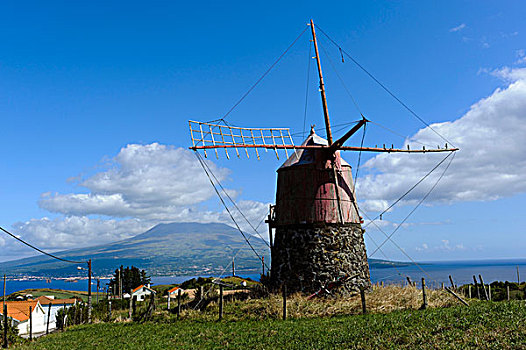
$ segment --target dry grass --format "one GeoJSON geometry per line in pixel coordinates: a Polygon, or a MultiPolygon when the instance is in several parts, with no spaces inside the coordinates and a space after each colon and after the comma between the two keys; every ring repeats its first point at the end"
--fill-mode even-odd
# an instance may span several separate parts
{"type": "MultiPolygon", "coordinates": [[[[287,313],[289,317],[298,318],[331,317],[331,316],[357,314],[361,313],[361,300],[359,295],[355,295],[349,298],[337,298],[327,297],[308,300],[305,295],[295,294],[289,296],[287,300],[287,313]]],[[[388,285],[384,287],[376,286],[366,295],[367,312],[372,313],[388,313],[396,310],[419,309],[423,303],[421,290],[411,286],[388,285]]],[[[250,299],[242,301],[225,302],[224,309],[225,318],[242,319],[255,319],[280,318],[282,314],[282,297],[275,294],[267,298],[259,299],[250,299]]],[[[458,304],[457,300],[444,290],[434,290],[426,289],[428,304],[429,308],[447,307],[458,304]]],[[[212,320],[217,318],[218,310],[218,303],[211,303],[203,312],[196,310],[184,310],[181,316],[186,319],[201,319],[212,320]]]]}

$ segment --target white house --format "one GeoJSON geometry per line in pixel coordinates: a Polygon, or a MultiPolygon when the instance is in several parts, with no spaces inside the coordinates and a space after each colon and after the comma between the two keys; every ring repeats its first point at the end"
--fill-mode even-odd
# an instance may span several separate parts
{"type": "MultiPolygon", "coordinates": [[[[44,310],[38,300],[29,300],[27,301],[10,301],[6,302],[7,308],[7,315],[17,327],[20,335],[28,335],[30,330],[29,313],[31,307],[32,329],[32,333],[35,334],[46,332],[45,315],[44,310]]],[[[0,311],[3,312],[3,307],[0,311]]]]}
{"type": "Polygon", "coordinates": [[[155,290],[151,289],[149,283],[147,286],[143,285],[141,285],[136,288],[132,290],[131,297],[137,297],[137,301],[143,301],[152,294],[156,294],[155,290]]]}
{"type": "Polygon", "coordinates": [[[169,290],[168,291],[168,297],[171,298],[177,298],[180,289],[181,293],[181,296],[185,291],[185,290],[179,287],[175,287],[169,290]]]}
{"type": "Polygon", "coordinates": [[[50,331],[56,329],[56,316],[59,310],[65,308],[69,308],[77,303],[77,299],[73,298],[69,299],[56,299],[53,297],[46,296],[42,296],[37,299],[40,303],[45,313],[45,319],[44,321],[47,328],[47,323],[48,313],[50,313],[49,329],[50,331]],[[49,306],[51,303],[51,310],[49,310],[49,306]]]}

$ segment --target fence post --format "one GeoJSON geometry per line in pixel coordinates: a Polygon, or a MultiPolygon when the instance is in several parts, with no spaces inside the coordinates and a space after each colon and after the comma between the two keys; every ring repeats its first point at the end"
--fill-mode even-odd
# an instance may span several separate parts
{"type": "Polygon", "coordinates": [[[91,259],[89,259],[88,262],[88,298],[87,302],[88,306],[87,317],[87,323],[91,323],[92,303],[92,288],[91,284],[92,278],[92,270],[91,259]]]}
{"type": "Polygon", "coordinates": [[[510,291],[509,284],[507,284],[506,288],[507,286],[507,299],[509,302],[510,298],[510,291]]]}
{"type": "Polygon", "coordinates": [[[122,301],[123,297],[123,283],[124,275],[123,270],[124,272],[123,265],[120,266],[119,285],[119,297],[122,301]]]}
{"type": "Polygon", "coordinates": [[[423,303],[421,309],[426,309],[427,307],[427,301],[425,285],[425,278],[422,278],[422,287],[423,299],[423,303]]]}
{"type": "Polygon", "coordinates": [[[29,340],[32,340],[32,308],[33,307],[29,306],[29,328],[30,326],[29,331],[29,340]]]}
{"type": "Polygon", "coordinates": [[[488,301],[489,299],[487,291],[485,287],[484,282],[481,275],[479,274],[480,283],[483,289],[485,297],[485,300],[488,301]]]}
{"type": "Polygon", "coordinates": [[[128,312],[129,318],[131,321],[133,314],[133,299],[130,295],[129,302],[129,308],[128,312]]]}
{"type": "Polygon", "coordinates": [[[63,314],[62,324],[61,329],[64,330],[65,326],[66,318],[67,314],[66,316],[67,309],[66,308],[66,303],[64,303],[63,306],[64,313],[63,314]]]}
{"type": "Polygon", "coordinates": [[[360,293],[362,308],[362,314],[366,314],[367,312],[366,305],[365,292],[363,287],[360,287],[360,293]]]}
{"type": "Polygon", "coordinates": [[[449,275],[449,280],[451,284],[451,288],[454,290],[455,288],[456,290],[454,282],[451,275],[449,275]]]}
{"type": "Polygon", "coordinates": [[[491,288],[491,284],[488,285],[488,289],[489,301],[493,300],[492,299],[491,288]]]}
{"type": "Polygon", "coordinates": [[[283,308],[283,320],[286,320],[287,316],[287,288],[285,284],[282,286],[282,290],[283,308]]]}
{"type": "Polygon", "coordinates": [[[8,348],[7,330],[8,326],[7,308],[7,304],[4,303],[3,308],[3,317],[4,324],[3,335],[3,348],[8,348]]]}
{"type": "Polygon", "coordinates": [[[7,334],[7,306],[5,302],[6,302],[6,274],[4,274],[3,285],[3,319],[4,323],[3,336],[3,342],[2,346],[3,348],[7,348],[8,347],[7,334]]]}
{"type": "Polygon", "coordinates": [[[469,284],[468,287],[468,296],[471,300],[472,297],[471,290],[471,284],[469,284]]]}
{"type": "Polygon", "coordinates": [[[49,303],[48,308],[47,320],[46,329],[46,335],[49,334],[49,327],[51,312],[52,303],[49,303]]]}
{"type": "Polygon", "coordinates": [[[479,288],[475,275],[473,275],[473,277],[474,285],[477,291],[477,295],[479,300],[481,300],[480,288],[479,288]]]}
{"type": "Polygon", "coordinates": [[[144,319],[147,320],[151,317],[153,312],[155,309],[155,295],[154,293],[150,293],[149,297],[150,299],[147,310],[144,316],[144,319]]]}
{"type": "Polygon", "coordinates": [[[221,284],[219,287],[220,291],[219,300],[219,320],[221,321],[223,317],[223,287],[221,284]]]}
{"type": "Polygon", "coordinates": [[[459,296],[457,294],[447,287],[444,289],[447,291],[460,301],[462,303],[467,306],[468,306],[470,305],[459,296]]]}
{"type": "Polygon", "coordinates": [[[134,295],[132,298],[132,318],[136,313],[136,309],[137,295],[134,295]]]}
{"type": "MultiPolygon", "coordinates": [[[[178,298],[177,312],[177,316],[178,320],[180,318],[181,304],[181,290],[179,287],[178,291],[178,295],[177,300],[178,298]]],[[[221,293],[221,300],[222,298],[222,291],[221,293]]]]}
{"type": "Polygon", "coordinates": [[[169,312],[170,308],[170,301],[171,297],[170,292],[168,292],[167,303],[167,309],[169,312]]]}
{"type": "Polygon", "coordinates": [[[109,312],[108,317],[108,321],[111,321],[112,313],[112,304],[110,299],[108,302],[108,310],[109,312]]]}

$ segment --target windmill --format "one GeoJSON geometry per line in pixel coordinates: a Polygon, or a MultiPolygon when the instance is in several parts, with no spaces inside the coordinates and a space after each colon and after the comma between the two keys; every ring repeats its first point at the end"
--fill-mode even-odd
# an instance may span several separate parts
{"type": "Polygon", "coordinates": [[[236,127],[226,124],[189,121],[190,132],[194,151],[212,152],[218,157],[218,150],[223,150],[227,158],[235,153],[238,158],[242,152],[249,158],[249,149],[253,149],[258,160],[261,150],[274,151],[279,160],[279,151],[284,151],[287,159],[277,171],[277,183],[276,204],[272,206],[268,219],[271,254],[270,284],[276,287],[286,285],[289,291],[315,292],[328,285],[338,285],[337,292],[344,295],[362,288],[370,288],[370,277],[362,226],[363,220],[360,215],[354,189],[351,166],[340,156],[340,151],[425,153],[430,152],[455,152],[458,148],[416,149],[406,149],[346,146],[346,141],[370,121],[364,117],[340,138],[333,140],[316,34],[312,19],[309,24],[314,46],[327,139],[318,136],[313,129],[301,145],[294,145],[289,128],[248,128],[236,127]]]}

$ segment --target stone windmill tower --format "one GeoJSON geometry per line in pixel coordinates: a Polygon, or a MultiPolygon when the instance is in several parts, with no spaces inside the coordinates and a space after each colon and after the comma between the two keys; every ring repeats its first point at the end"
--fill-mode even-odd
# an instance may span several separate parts
{"type": "Polygon", "coordinates": [[[254,149],[258,160],[260,156],[258,149],[274,150],[279,160],[278,150],[285,150],[287,159],[277,171],[277,183],[276,204],[272,208],[268,219],[271,256],[270,282],[275,287],[286,285],[289,291],[313,292],[332,283],[338,283],[337,293],[345,295],[360,288],[369,288],[370,276],[359,211],[355,194],[351,166],[340,156],[340,151],[408,152],[448,152],[458,150],[453,148],[415,150],[344,146],[345,142],[369,121],[363,118],[339,139],[333,142],[326,96],[314,24],[311,19],[310,26],[316,57],[320,89],[327,139],[323,139],[312,130],[307,139],[299,146],[293,144],[289,129],[283,128],[244,128],[229,126],[222,118],[223,124],[189,121],[193,151],[203,150],[205,158],[212,149],[218,157],[218,149],[223,149],[229,159],[229,150],[239,156],[243,149],[249,158],[249,149],[254,149]]]}

